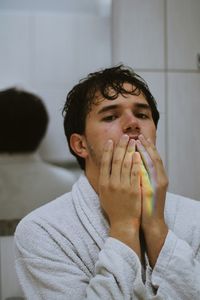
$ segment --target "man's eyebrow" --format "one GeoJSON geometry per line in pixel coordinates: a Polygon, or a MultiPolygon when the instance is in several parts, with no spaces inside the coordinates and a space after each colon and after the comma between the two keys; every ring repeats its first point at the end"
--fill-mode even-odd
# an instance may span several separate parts
{"type": "Polygon", "coordinates": [[[138,103],[140,102],[136,103],[133,105],[137,108],[145,109],[150,110],[151,110],[151,108],[149,104],[145,103],[138,103]]]}
{"type": "Polygon", "coordinates": [[[119,105],[113,104],[114,105],[109,105],[102,108],[98,111],[98,114],[100,114],[104,113],[108,111],[115,110],[119,108],[119,105]]]}
{"type": "MultiPolygon", "coordinates": [[[[114,105],[109,105],[102,108],[98,111],[98,114],[100,114],[113,110],[119,109],[121,106],[122,105],[112,104],[114,105]]],[[[133,106],[134,109],[144,109],[151,110],[150,106],[148,105],[150,104],[144,103],[136,102],[138,103],[134,103],[133,106]]]]}

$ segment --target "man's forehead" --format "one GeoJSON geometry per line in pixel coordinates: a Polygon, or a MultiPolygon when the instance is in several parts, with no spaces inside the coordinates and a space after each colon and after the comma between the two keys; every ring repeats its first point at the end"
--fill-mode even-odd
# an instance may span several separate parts
{"type": "Polygon", "coordinates": [[[112,106],[112,105],[116,106],[117,104],[121,105],[119,104],[123,105],[124,100],[126,100],[134,105],[143,104],[148,107],[150,107],[148,102],[146,98],[141,91],[139,94],[133,94],[129,93],[125,94],[120,94],[120,93],[115,97],[117,98],[109,99],[105,98],[102,94],[98,93],[100,94],[96,95],[94,102],[93,101],[91,109],[98,109],[101,107],[108,106],[112,106]]]}

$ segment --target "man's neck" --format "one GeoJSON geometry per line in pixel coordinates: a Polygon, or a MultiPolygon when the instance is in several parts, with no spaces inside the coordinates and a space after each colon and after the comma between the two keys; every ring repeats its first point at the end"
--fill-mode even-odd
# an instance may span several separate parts
{"type": "Polygon", "coordinates": [[[91,185],[97,194],[98,194],[98,182],[99,174],[96,174],[96,172],[89,172],[89,171],[86,167],[85,174],[86,176],[91,185]]]}

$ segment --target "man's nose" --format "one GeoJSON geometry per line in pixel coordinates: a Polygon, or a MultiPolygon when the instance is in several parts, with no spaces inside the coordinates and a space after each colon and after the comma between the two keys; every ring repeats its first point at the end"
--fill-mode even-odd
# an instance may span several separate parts
{"type": "Polygon", "coordinates": [[[133,114],[129,115],[126,115],[124,118],[122,126],[123,133],[138,133],[140,132],[140,128],[139,121],[133,114]]]}

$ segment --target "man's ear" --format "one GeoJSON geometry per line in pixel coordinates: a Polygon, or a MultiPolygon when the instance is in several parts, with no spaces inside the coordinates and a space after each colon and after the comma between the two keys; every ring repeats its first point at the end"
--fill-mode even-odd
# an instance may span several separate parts
{"type": "Polygon", "coordinates": [[[86,158],[88,156],[87,145],[85,139],[85,137],[84,136],[79,134],[73,133],[70,138],[70,145],[74,152],[79,156],[83,158],[86,158]]]}

